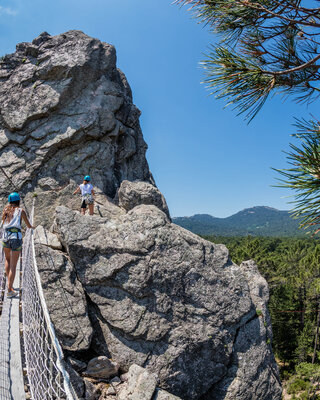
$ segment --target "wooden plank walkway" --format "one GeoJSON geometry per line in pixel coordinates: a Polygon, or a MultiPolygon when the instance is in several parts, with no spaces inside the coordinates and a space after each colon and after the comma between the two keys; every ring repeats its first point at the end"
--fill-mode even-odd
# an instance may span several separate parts
{"type": "MultiPolygon", "coordinates": [[[[24,388],[21,354],[20,334],[19,327],[19,295],[14,298],[8,299],[5,292],[0,321],[0,400],[25,400],[26,398],[24,388]]],[[[18,261],[16,276],[13,287],[18,289],[20,286],[20,261],[18,261]]],[[[3,264],[0,267],[3,268],[3,264]]]]}

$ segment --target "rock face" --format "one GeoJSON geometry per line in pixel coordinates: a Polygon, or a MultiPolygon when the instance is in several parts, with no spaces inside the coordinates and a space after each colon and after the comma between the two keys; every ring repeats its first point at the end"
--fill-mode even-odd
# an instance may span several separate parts
{"type": "MultiPolygon", "coordinates": [[[[125,389],[127,398],[145,387],[148,374],[150,396],[160,399],[207,400],[255,400],[276,400],[282,398],[278,372],[271,348],[272,333],[267,309],[268,293],[267,285],[251,261],[238,266],[233,263],[225,246],[213,244],[171,223],[165,199],[153,182],[145,157],[146,147],[139,124],[139,112],[132,102],[131,90],[122,72],[117,69],[114,48],[76,30],[53,37],[44,32],[31,43],[18,44],[16,53],[4,57],[0,62],[1,98],[0,121],[0,165],[7,175],[0,174],[0,199],[4,199],[13,189],[26,193],[25,201],[28,208],[32,198],[32,191],[36,192],[36,224],[40,225],[35,233],[36,256],[48,308],[63,348],[69,356],[87,361],[87,354],[111,358],[120,368],[118,373],[126,373],[135,364],[125,389]],[[81,216],[78,211],[80,201],[71,194],[88,172],[92,177],[97,194],[95,216],[81,216]]],[[[69,367],[79,392],[86,390],[86,397],[91,398],[97,390],[87,378],[85,385],[70,363],[69,367]]],[[[112,389],[107,388],[106,398],[113,396],[112,389]]]]}
{"type": "Polygon", "coordinates": [[[158,375],[161,388],[185,399],[281,399],[281,392],[277,368],[272,354],[270,328],[264,327],[264,321],[271,326],[265,305],[268,299],[266,282],[251,265],[238,267],[230,261],[228,251],[223,245],[214,245],[171,223],[165,213],[154,205],[138,205],[123,215],[114,218],[86,217],[64,207],[57,208],[55,229],[74,264],[77,276],[89,299],[91,319],[94,330],[92,345],[98,353],[110,355],[126,371],[134,362],[158,375]],[[263,318],[256,312],[262,310],[263,318]]]}
{"type": "Polygon", "coordinates": [[[258,318],[254,318],[243,326],[239,328],[236,339],[234,343],[234,351],[229,364],[228,372],[218,385],[203,398],[206,399],[223,399],[227,400],[242,399],[246,398],[251,399],[259,399],[263,398],[272,400],[277,398],[281,398],[279,389],[281,385],[277,369],[275,365],[271,347],[272,333],[270,316],[267,308],[267,304],[269,300],[269,293],[267,281],[260,274],[257,266],[253,260],[241,263],[240,268],[246,277],[248,284],[251,298],[255,307],[258,318]],[[252,388],[248,393],[248,384],[252,388]]]}
{"type": "MultiPolygon", "coordinates": [[[[15,53],[3,57],[0,61],[0,146],[1,150],[0,165],[19,191],[26,192],[32,190],[57,190],[66,185],[72,180],[80,183],[84,175],[91,174],[95,187],[109,196],[114,196],[123,179],[153,181],[145,157],[146,145],[143,139],[139,123],[140,111],[133,105],[130,87],[124,75],[116,66],[116,53],[114,47],[77,31],[71,31],[54,37],[44,32],[31,43],[19,43],[15,53]]],[[[12,190],[12,183],[0,172],[0,198],[6,197],[12,190]]]]}

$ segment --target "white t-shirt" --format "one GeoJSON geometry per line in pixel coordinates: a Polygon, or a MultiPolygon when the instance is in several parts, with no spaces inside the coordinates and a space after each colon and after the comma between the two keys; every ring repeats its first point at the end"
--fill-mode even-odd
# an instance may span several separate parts
{"type": "Polygon", "coordinates": [[[87,194],[91,194],[91,192],[93,189],[93,185],[89,183],[85,184],[81,184],[80,186],[81,194],[83,196],[87,194]]]}
{"type": "MultiPolygon", "coordinates": [[[[7,228],[17,228],[21,230],[21,215],[22,209],[17,207],[18,208],[15,208],[13,216],[10,222],[4,222],[3,225],[2,224],[4,230],[7,228]]],[[[16,233],[16,235],[18,239],[22,239],[22,235],[20,231],[19,233],[16,233]]],[[[5,235],[5,232],[3,232],[3,235],[5,235]]]]}

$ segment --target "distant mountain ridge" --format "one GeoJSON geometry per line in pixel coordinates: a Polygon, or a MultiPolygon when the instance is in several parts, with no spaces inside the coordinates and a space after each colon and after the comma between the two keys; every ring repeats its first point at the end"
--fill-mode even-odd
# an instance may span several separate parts
{"type": "Polygon", "coordinates": [[[189,217],[176,217],[172,218],[173,222],[178,225],[195,233],[205,235],[238,236],[252,235],[255,236],[286,236],[284,237],[306,236],[306,231],[299,229],[299,220],[291,218],[289,211],[284,211],[266,206],[257,206],[245,209],[235,214],[225,218],[220,218],[214,217],[208,214],[199,214],[189,217]]]}

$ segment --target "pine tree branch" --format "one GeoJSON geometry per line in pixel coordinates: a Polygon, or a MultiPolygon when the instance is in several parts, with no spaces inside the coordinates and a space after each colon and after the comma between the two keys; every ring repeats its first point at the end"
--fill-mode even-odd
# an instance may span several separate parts
{"type": "MultiPolygon", "coordinates": [[[[274,71],[262,70],[261,68],[261,72],[265,74],[276,76],[284,75],[300,71],[310,66],[320,59],[320,54],[319,54],[311,60],[297,67],[281,71],[274,71]]],[[[318,69],[319,67],[320,69],[320,65],[314,65],[313,67],[318,69]]]]}
{"type": "Polygon", "coordinates": [[[295,25],[301,25],[320,28],[320,23],[312,22],[306,22],[302,19],[298,20],[292,19],[281,14],[282,13],[277,13],[272,11],[258,3],[251,3],[250,0],[238,0],[237,2],[241,4],[242,6],[253,9],[259,11],[264,11],[265,13],[277,18],[278,18],[295,25]]]}

